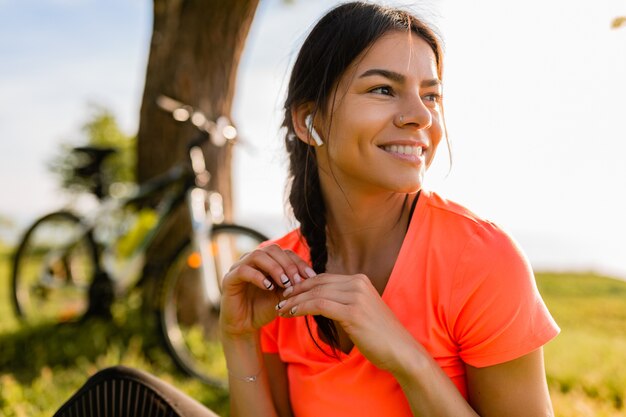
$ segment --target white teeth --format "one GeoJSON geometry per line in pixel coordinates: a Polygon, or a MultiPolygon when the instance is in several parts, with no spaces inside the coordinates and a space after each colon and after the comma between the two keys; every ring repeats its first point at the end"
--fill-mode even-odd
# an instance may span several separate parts
{"type": "Polygon", "coordinates": [[[383,146],[383,150],[392,153],[396,153],[406,155],[410,155],[421,156],[423,153],[423,149],[421,146],[399,145],[387,145],[383,146]]]}

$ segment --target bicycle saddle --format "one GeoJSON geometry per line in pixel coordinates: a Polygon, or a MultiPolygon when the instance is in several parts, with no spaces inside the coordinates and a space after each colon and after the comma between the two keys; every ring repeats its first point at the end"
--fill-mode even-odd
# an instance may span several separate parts
{"type": "Polygon", "coordinates": [[[90,182],[89,187],[91,192],[101,199],[106,196],[106,188],[104,185],[105,179],[101,170],[101,166],[104,160],[109,156],[117,152],[115,148],[105,147],[82,146],[73,148],[72,151],[84,157],[84,161],[80,160],[79,165],[72,168],[75,176],[83,178],[90,182]]]}
{"type": "Polygon", "coordinates": [[[79,154],[85,155],[88,160],[81,166],[74,167],[74,172],[78,175],[84,177],[88,177],[97,173],[100,171],[100,167],[103,161],[109,156],[117,152],[117,150],[113,148],[105,147],[82,146],[73,148],[72,151],[79,154]]]}

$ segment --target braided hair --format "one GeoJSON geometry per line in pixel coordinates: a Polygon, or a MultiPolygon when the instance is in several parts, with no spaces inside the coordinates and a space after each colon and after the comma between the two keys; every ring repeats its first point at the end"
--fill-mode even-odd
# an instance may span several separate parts
{"type": "MultiPolygon", "coordinates": [[[[284,106],[283,127],[285,131],[285,144],[289,159],[289,189],[288,200],[295,218],[300,223],[300,232],[309,247],[312,266],[317,274],[325,272],[328,259],[326,223],[326,210],[321,188],[315,151],[312,146],[296,138],[291,110],[308,102],[312,107],[313,119],[317,113],[333,116],[329,107],[335,86],[350,64],[377,40],[389,31],[410,31],[425,40],[433,50],[436,58],[438,75],[442,77],[442,48],[437,35],[425,23],[406,11],[363,2],[352,2],[340,5],[329,11],[314,27],[304,42],[293,67],[284,106]]],[[[339,346],[337,330],[332,320],[322,316],[314,316],[320,335],[330,346],[335,357],[339,346]]],[[[325,137],[326,142],[331,138],[325,137]]]]}

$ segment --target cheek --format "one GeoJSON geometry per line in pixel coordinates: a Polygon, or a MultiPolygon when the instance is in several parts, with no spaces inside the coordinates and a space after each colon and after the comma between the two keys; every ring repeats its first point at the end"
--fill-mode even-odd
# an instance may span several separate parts
{"type": "Polygon", "coordinates": [[[433,121],[433,124],[429,130],[430,138],[431,142],[430,145],[430,151],[426,161],[426,166],[429,167],[433,160],[437,150],[440,144],[443,139],[443,126],[441,122],[440,118],[436,117],[433,121]]]}

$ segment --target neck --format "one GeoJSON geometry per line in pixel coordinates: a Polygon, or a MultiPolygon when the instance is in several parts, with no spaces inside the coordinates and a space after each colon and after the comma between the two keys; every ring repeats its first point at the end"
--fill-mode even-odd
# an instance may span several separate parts
{"type": "Polygon", "coordinates": [[[338,195],[329,195],[325,194],[327,215],[329,258],[329,270],[346,273],[357,273],[372,270],[385,259],[395,259],[404,239],[408,225],[410,208],[415,198],[415,194],[387,193],[376,195],[359,196],[342,194],[338,195]]]}

